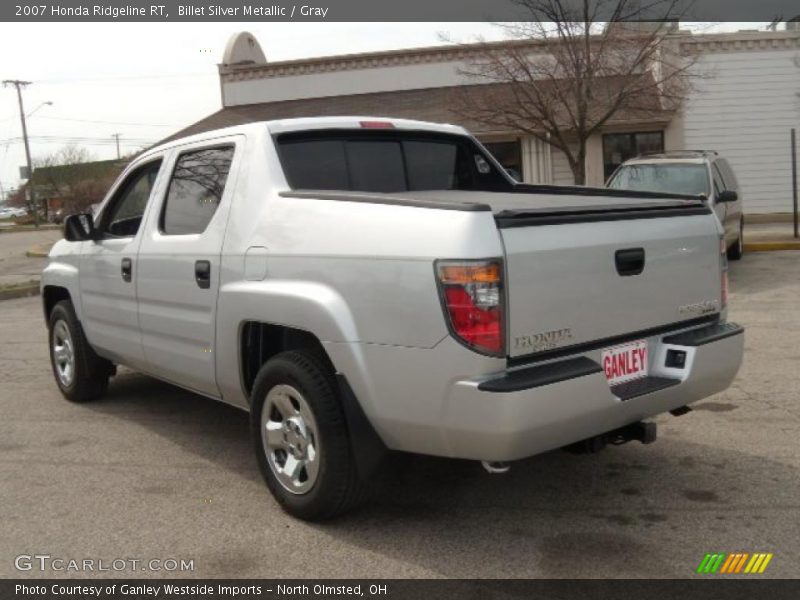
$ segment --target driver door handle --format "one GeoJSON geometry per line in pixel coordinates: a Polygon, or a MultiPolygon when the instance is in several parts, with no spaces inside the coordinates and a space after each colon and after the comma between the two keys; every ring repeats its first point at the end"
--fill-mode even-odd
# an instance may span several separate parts
{"type": "Polygon", "coordinates": [[[129,282],[132,280],[132,260],[126,257],[122,259],[121,264],[121,276],[124,281],[129,282]]]}
{"type": "Polygon", "coordinates": [[[195,263],[195,277],[197,285],[202,289],[208,289],[210,286],[211,270],[210,261],[206,260],[197,260],[195,263]]]}

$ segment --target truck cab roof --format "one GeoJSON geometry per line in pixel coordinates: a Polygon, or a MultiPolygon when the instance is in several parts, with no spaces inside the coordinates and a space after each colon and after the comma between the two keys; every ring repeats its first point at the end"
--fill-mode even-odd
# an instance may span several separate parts
{"type": "Polygon", "coordinates": [[[386,117],[362,116],[348,116],[296,118],[275,120],[259,121],[206,131],[160,143],[148,149],[148,153],[162,150],[181,145],[225,136],[268,131],[272,134],[329,129],[386,129],[424,131],[460,135],[470,135],[465,129],[459,126],[406,119],[386,117]]]}

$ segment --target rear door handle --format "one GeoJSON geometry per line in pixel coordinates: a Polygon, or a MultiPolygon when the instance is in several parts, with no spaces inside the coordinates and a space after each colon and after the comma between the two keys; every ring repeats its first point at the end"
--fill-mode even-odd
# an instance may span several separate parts
{"type": "Polygon", "coordinates": [[[615,254],[615,263],[617,272],[621,276],[631,276],[641,274],[645,265],[645,250],[642,248],[632,248],[628,249],[617,250],[615,254]]]}
{"type": "Polygon", "coordinates": [[[210,262],[207,260],[197,260],[195,263],[195,278],[198,286],[203,289],[207,289],[210,287],[211,269],[210,262]]]}
{"type": "Polygon", "coordinates": [[[132,260],[126,257],[122,259],[121,264],[121,276],[124,281],[129,282],[132,280],[132,260]]]}

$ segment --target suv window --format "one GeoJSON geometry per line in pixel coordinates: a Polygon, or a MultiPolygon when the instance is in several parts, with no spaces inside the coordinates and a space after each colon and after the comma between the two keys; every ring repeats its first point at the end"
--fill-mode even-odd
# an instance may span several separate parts
{"type": "Polygon", "coordinates": [[[615,172],[608,184],[608,188],[642,191],[662,192],[695,195],[703,194],[709,196],[709,180],[708,169],[705,164],[671,162],[654,162],[652,163],[642,163],[624,164],[615,172]]]}
{"type": "Polygon", "coordinates": [[[224,191],[234,152],[233,145],[195,150],[183,153],[178,158],[170,182],[161,218],[160,228],[163,233],[169,235],[178,235],[202,233],[207,227],[218,207],[224,191]]]}
{"type": "Polygon", "coordinates": [[[108,216],[103,218],[99,228],[102,233],[115,237],[130,237],[135,236],[138,230],[148,201],[151,195],[162,162],[160,159],[141,166],[132,172],[120,186],[110,202],[108,216]]]}
{"type": "Polygon", "coordinates": [[[719,195],[720,192],[732,188],[727,185],[725,178],[719,168],[717,163],[712,163],[712,174],[714,182],[715,191],[715,195],[719,195]]]}
{"type": "Polygon", "coordinates": [[[280,159],[289,184],[293,189],[362,191],[387,193],[424,190],[508,190],[512,185],[487,158],[484,152],[469,137],[428,132],[357,130],[350,131],[331,130],[284,134],[278,137],[280,159]]]}
{"type": "Polygon", "coordinates": [[[734,173],[727,159],[721,158],[715,162],[719,167],[722,175],[727,185],[727,189],[737,191],[739,186],[734,173]]]}

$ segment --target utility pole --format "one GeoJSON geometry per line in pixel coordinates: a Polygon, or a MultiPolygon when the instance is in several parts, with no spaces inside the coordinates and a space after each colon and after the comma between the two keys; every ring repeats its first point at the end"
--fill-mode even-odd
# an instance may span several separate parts
{"type": "Polygon", "coordinates": [[[12,85],[16,88],[18,99],[24,144],[28,173],[28,179],[27,188],[29,196],[29,206],[32,207],[34,215],[34,223],[37,228],[39,227],[39,219],[38,208],[36,204],[35,192],[32,179],[33,171],[29,145],[22,93],[22,88],[32,83],[28,81],[14,80],[3,80],[4,87],[12,85]]]}
{"type": "Polygon", "coordinates": [[[796,134],[796,129],[792,128],[790,133],[791,155],[792,192],[793,198],[793,213],[794,235],[795,239],[800,238],[800,229],[798,209],[798,192],[797,169],[797,157],[796,134]]]}
{"type": "Polygon", "coordinates": [[[121,133],[115,133],[110,136],[116,139],[116,145],[117,159],[121,159],[120,150],[120,139],[121,133]]]}

